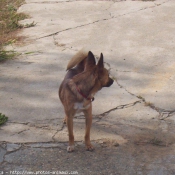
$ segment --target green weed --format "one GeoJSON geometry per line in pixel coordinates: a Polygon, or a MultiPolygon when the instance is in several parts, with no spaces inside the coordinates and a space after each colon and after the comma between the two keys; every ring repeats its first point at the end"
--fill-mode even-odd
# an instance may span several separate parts
{"type": "Polygon", "coordinates": [[[14,42],[19,40],[19,39],[16,34],[16,30],[17,31],[22,28],[31,27],[35,26],[37,24],[33,22],[29,24],[23,25],[20,24],[19,21],[28,18],[29,16],[23,13],[17,13],[17,9],[26,1],[22,0],[0,0],[0,62],[5,60],[8,59],[14,58],[17,54],[15,51],[6,51],[4,48],[5,45],[11,44],[12,40],[14,42]]]}
{"type": "Polygon", "coordinates": [[[0,52],[0,62],[4,61],[8,59],[11,59],[20,54],[18,54],[18,53],[12,50],[8,51],[1,49],[0,52]]]}
{"type": "Polygon", "coordinates": [[[1,113],[0,114],[0,125],[4,124],[8,119],[8,117],[1,113]]]}

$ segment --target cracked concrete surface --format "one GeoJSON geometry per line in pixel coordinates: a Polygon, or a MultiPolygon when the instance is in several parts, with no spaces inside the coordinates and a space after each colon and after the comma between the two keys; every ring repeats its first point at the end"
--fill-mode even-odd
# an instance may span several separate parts
{"type": "Polygon", "coordinates": [[[175,104],[174,95],[175,63],[174,59],[175,35],[174,25],[175,17],[174,13],[175,5],[174,0],[136,1],[129,0],[123,1],[93,1],[31,0],[26,0],[26,4],[20,7],[18,11],[28,13],[32,17],[20,22],[24,24],[33,22],[37,23],[35,27],[25,29],[18,34],[25,37],[23,42],[16,45],[8,46],[21,53],[18,59],[8,61],[0,65],[0,112],[8,116],[9,120],[6,124],[0,127],[0,171],[23,170],[34,171],[46,170],[77,171],[81,174],[106,174],[175,175],[175,126],[175,104]],[[82,114],[76,116],[74,120],[74,128],[76,144],[76,151],[72,154],[66,154],[66,147],[68,139],[66,126],[62,123],[64,112],[57,94],[58,88],[65,74],[65,68],[69,59],[82,47],[89,47],[98,57],[102,51],[105,58],[106,66],[110,71],[111,76],[115,79],[115,83],[109,88],[105,88],[96,94],[93,104],[93,124],[91,132],[91,138],[96,149],[93,153],[85,152],[83,143],[85,122],[82,114]]]}

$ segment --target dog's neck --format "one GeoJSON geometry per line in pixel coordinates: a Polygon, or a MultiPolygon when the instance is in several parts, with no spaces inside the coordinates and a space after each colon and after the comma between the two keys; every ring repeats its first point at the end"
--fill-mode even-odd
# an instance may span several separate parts
{"type": "Polygon", "coordinates": [[[94,72],[90,71],[87,71],[83,72],[73,77],[69,82],[69,84],[68,82],[70,88],[76,96],[77,96],[78,100],[83,100],[84,97],[81,94],[81,93],[85,95],[87,97],[86,99],[90,98],[89,99],[93,98],[94,94],[100,89],[100,84],[98,87],[99,80],[98,82],[97,76],[94,72]],[[80,94],[78,90],[77,92],[77,86],[78,88],[81,92],[80,94]]]}

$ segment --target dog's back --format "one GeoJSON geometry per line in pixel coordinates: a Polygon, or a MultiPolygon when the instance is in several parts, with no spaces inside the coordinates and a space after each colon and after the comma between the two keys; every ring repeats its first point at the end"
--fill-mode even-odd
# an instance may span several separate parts
{"type": "Polygon", "coordinates": [[[68,71],[65,76],[63,81],[60,86],[59,91],[59,96],[61,101],[62,101],[61,94],[62,89],[66,88],[66,83],[68,79],[70,79],[76,75],[84,71],[84,70],[86,59],[88,55],[88,51],[86,49],[82,49],[76,53],[70,60],[67,65],[67,69],[66,70],[68,71]]]}

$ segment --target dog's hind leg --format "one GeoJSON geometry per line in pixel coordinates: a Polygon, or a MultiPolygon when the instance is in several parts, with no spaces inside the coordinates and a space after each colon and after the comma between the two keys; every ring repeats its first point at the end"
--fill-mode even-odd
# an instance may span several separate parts
{"type": "Polygon", "coordinates": [[[69,146],[67,148],[68,153],[69,152],[73,152],[74,150],[74,142],[73,127],[73,116],[68,116],[67,119],[67,125],[69,137],[69,146]]]}
{"type": "Polygon", "coordinates": [[[88,109],[84,111],[85,116],[86,120],[86,125],[85,136],[85,140],[86,150],[89,151],[93,151],[94,149],[90,141],[90,131],[92,123],[92,104],[88,109]]]}

